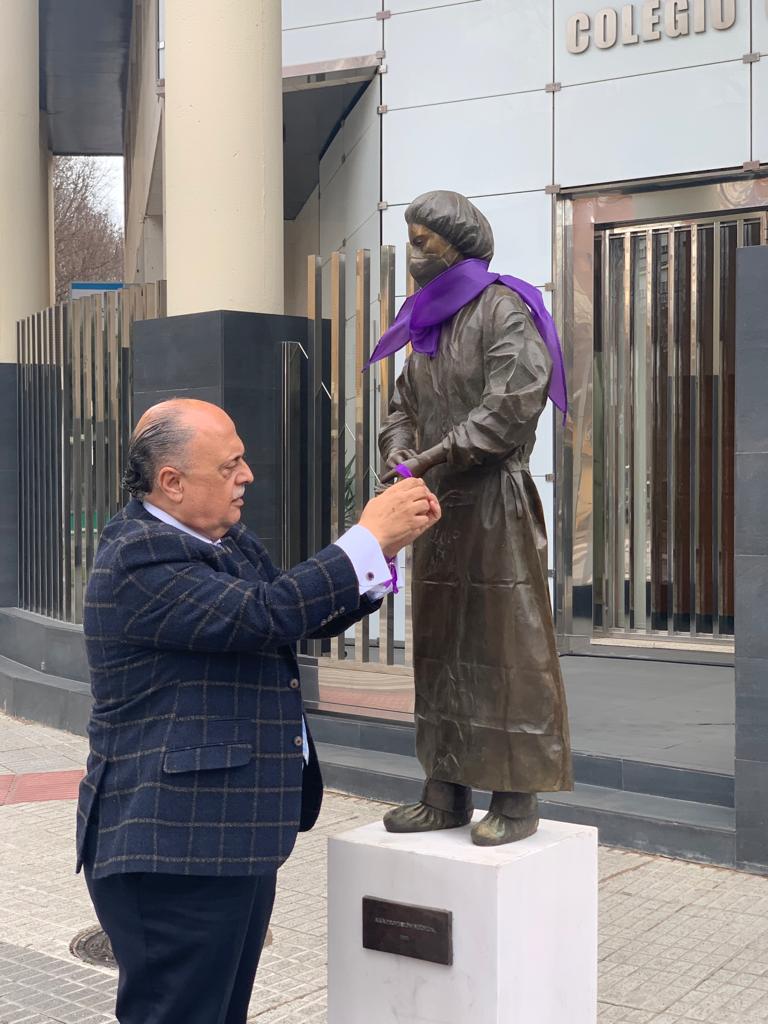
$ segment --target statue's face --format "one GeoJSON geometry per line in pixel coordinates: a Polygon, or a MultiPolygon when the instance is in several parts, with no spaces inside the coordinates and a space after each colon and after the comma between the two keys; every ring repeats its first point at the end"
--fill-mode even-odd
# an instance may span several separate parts
{"type": "Polygon", "coordinates": [[[420,286],[424,286],[445,270],[462,259],[461,253],[443,237],[425,226],[412,223],[409,227],[409,238],[411,246],[411,255],[408,267],[410,273],[420,286]]]}

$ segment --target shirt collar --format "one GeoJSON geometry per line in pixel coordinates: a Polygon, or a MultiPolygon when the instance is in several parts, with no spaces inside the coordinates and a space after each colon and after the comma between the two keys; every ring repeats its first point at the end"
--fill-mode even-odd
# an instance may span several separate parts
{"type": "Polygon", "coordinates": [[[145,499],[143,503],[144,508],[154,517],[167,524],[179,530],[204,542],[215,545],[220,545],[220,540],[215,541],[193,530],[163,510],[155,506],[145,499]]]}

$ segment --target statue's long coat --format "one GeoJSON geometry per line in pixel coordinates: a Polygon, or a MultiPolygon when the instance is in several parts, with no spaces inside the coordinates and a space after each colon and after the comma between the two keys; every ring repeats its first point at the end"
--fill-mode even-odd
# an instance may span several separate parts
{"type": "Polygon", "coordinates": [[[427,776],[493,791],[541,792],[572,788],[572,773],[565,697],[555,641],[546,571],[546,529],[540,498],[528,470],[537,421],[546,403],[552,360],[521,299],[505,286],[493,284],[442,326],[439,351],[434,359],[414,352],[407,360],[378,443],[385,459],[397,449],[411,448],[422,451],[443,443],[449,462],[433,469],[424,477],[442,504],[442,520],[416,543],[414,555],[413,604],[417,753],[427,776]]]}

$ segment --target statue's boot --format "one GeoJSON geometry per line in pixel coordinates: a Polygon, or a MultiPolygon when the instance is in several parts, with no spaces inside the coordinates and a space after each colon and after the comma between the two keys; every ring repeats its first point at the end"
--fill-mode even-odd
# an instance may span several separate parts
{"type": "Polygon", "coordinates": [[[387,812],[383,819],[385,827],[389,832],[401,833],[423,832],[463,827],[471,821],[473,810],[471,788],[460,785],[427,778],[424,787],[421,800],[417,803],[400,806],[387,812]]]}
{"type": "Polygon", "coordinates": [[[496,846],[518,841],[533,835],[537,831],[539,820],[538,799],[536,794],[509,792],[494,792],[488,812],[484,818],[473,825],[471,832],[473,842],[480,846],[496,846]]]}

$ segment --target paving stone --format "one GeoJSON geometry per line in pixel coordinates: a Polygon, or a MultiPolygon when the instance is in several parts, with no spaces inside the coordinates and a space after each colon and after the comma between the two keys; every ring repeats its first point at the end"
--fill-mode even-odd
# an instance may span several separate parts
{"type": "MultiPolygon", "coordinates": [[[[600,848],[600,1024],[768,1024],[768,879],[632,852],[600,848]]],[[[0,806],[0,905],[3,909],[0,948],[0,1024],[111,1024],[117,972],[75,961],[68,949],[72,937],[96,921],[82,876],[74,875],[75,804],[72,800],[0,806]]],[[[382,804],[329,793],[317,828],[300,837],[293,855],[279,874],[271,944],[263,953],[248,1021],[260,1024],[326,1024],[326,844],[329,836],[381,818],[382,804]]],[[[88,742],[41,726],[18,722],[0,714],[0,776],[12,764],[30,772],[61,771],[83,766],[88,742]]]]}

